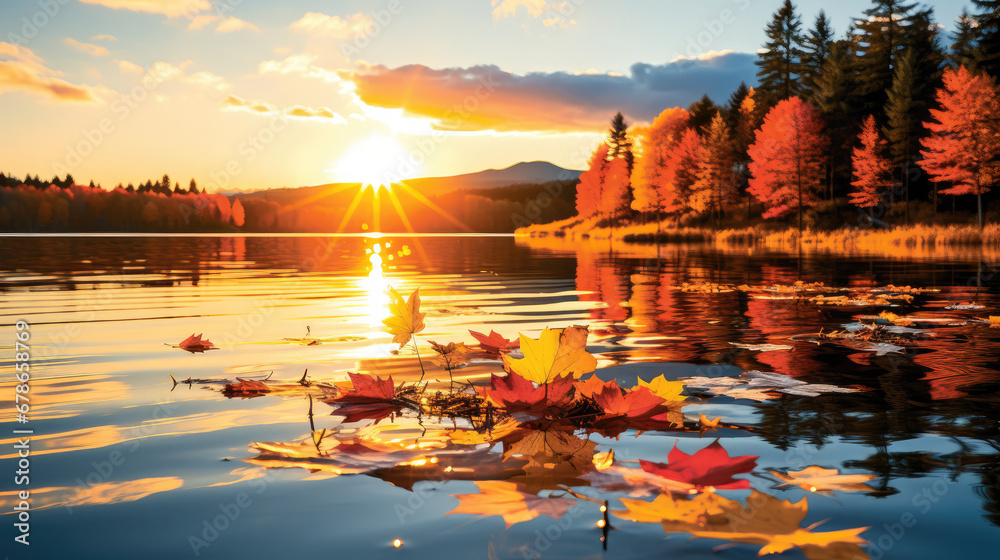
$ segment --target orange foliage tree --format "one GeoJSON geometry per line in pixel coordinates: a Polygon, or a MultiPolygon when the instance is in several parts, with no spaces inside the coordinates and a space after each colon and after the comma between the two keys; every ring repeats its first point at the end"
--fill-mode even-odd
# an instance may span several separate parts
{"type": "Polygon", "coordinates": [[[629,186],[630,182],[627,161],[621,157],[616,157],[607,163],[607,171],[602,191],[601,212],[605,217],[617,217],[620,211],[624,209],[628,204],[629,186]]]}
{"type": "Polygon", "coordinates": [[[735,184],[733,170],[735,159],[733,135],[721,112],[714,116],[708,128],[704,142],[704,156],[701,169],[702,185],[711,193],[712,205],[717,214],[717,220],[721,223],[721,210],[723,201],[728,199],[735,195],[735,184]]]}
{"type": "Polygon", "coordinates": [[[634,199],[630,205],[635,211],[660,213],[673,210],[667,203],[673,199],[674,168],[670,163],[672,150],[680,141],[689,121],[690,116],[684,108],[674,107],[663,111],[648,128],[638,129],[639,148],[640,154],[636,160],[632,178],[634,199]]]}
{"type": "Polygon", "coordinates": [[[857,189],[849,194],[851,203],[860,208],[870,208],[878,205],[883,191],[891,185],[889,177],[893,167],[891,163],[884,155],[886,141],[879,136],[874,117],[870,114],[864,122],[862,130],[858,136],[862,146],[854,148],[852,157],[854,181],[850,184],[857,189]]]}
{"type": "Polygon", "coordinates": [[[798,213],[798,227],[801,232],[804,208],[814,206],[819,203],[818,192],[822,175],[822,163],[828,141],[822,130],[822,122],[814,107],[797,97],[791,97],[780,102],[768,112],[761,127],[755,134],[755,142],[749,149],[751,178],[748,191],[764,204],[766,209],[762,215],[765,219],[787,215],[794,211],[798,213]]]}
{"type": "Polygon", "coordinates": [[[931,109],[932,120],[923,124],[931,134],[921,142],[924,148],[920,165],[930,176],[933,182],[952,182],[953,186],[940,192],[953,195],[975,194],[977,198],[979,226],[983,226],[982,196],[997,179],[997,166],[994,160],[1000,152],[1000,104],[994,79],[985,73],[973,74],[963,67],[944,70],[943,85],[937,92],[936,99],[940,109],[931,109]]]}
{"type": "Polygon", "coordinates": [[[592,154],[588,162],[588,168],[580,175],[576,198],[576,207],[578,215],[582,217],[588,217],[598,213],[602,210],[604,184],[608,172],[609,164],[607,160],[609,148],[607,144],[601,143],[592,154]]]}
{"type": "Polygon", "coordinates": [[[707,207],[705,193],[707,189],[701,180],[700,171],[705,157],[701,139],[697,131],[689,127],[682,134],[680,140],[670,153],[669,164],[674,180],[665,194],[666,205],[669,211],[682,213],[688,210],[702,211],[707,207]]]}

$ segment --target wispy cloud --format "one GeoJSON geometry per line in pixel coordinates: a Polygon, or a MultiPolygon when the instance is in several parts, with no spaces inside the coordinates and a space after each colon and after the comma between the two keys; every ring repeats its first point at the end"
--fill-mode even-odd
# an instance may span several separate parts
{"type": "Polygon", "coordinates": [[[332,16],[316,12],[309,12],[288,27],[294,31],[330,37],[341,40],[347,40],[364,35],[373,24],[372,16],[361,12],[342,18],[338,16],[332,16]]]}
{"type": "Polygon", "coordinates": [[[58,101],[83,102],[95,102],[99,101],[94,89],[87,86],[73,84],[56,77],[62,73],[45,66],[43,60],[26,47],[0,41],[0,94],[10,91],[24,91],[40,95],[58,101]]]}
{"type": "Polygon", "coordinates": [[[347,124],[345,118],[326,107],[315,108],[299,105],[295,105],[282,109],[273,104],[260,100],[250,100],[231,94],[223,101],[223,111],[237,111],[266,116],[284,116],[291,119],[306,120],[331,124],[347,124]]]}
{"type": "Polygon", "coordinates": [[[340,71],[341,79],[352,83],[359,101],[373,107],[402,110],[406,115],[432,119],[440,129],[464,131],[492,130],[499,132],[591,132],[605,128],[610,115],[620,110],[633,121],[649,121],[667,106],[688,106],[706,93],[720,102],[742,81],[753,84],[755,80],[754,54],[726,53],[706,58],[681,60],[661,65],[635,63],[627,76],[611,73],[533,73],[517,75],[493,66],[439,69],[418,65],[389,68],[382,66],[366,66],[353,71],[340,71]]]}
{"type": "Polygon", "coordinates": [[[103,6],[109,8],[165,15],[169,17],[186,16],[191,16],[200,12],[211,10],[213,6],[209,0],[78,0],[83,3],[103,6]]]}
{"type": "Polygon", "coordinates": [[[77,50],[93,56],[107,56],[109,53],[108,49],[102,46],[89,43],[84,43],[69,37],[63,39],[63,43],[77,50]]]}
{"type": "Polygon", "coordinates": [[[116,60],[112,61],[119,67],[119,69],[122,73],[131,74],[141,74],[146,71],[144,68],[132,62],[125,60],[116,60]]]}
{"type": "Polygon", "coordinates": [[[194,63],[189,61],[176,65],[160,61],[153,64],[149,69],[148,74],[160,82],[175,82],[193,85],[206,89],[219,91],[228,89],[232,86],[225,78],[207,71],[201,71],[188,74],[186,69],[194,63]]]}
{"type": "Polygon", "coordinates": [[[570,3],[566,1],[554,3],[550,3],[545,0],[492,0],[492,15],[495,20],[516,16],[520,7],[533,18],[543,18],[542,23],[547,27],[556,27],[565,28],[577,23],[570,16],[575,10],[575,6],[570,6],[570,3]]]}
{"type": "Polygon", "coordinates": [[[92,41],[109,41],[113,42],[119,40],[115,36],[108,34],[101,34],[90,37],[92,41]]]}
{"type": "Polygon", "coordinates": [[[260,33],[260,29],[256,26],[250,23],[235,17],[230,17],[221,21],[215,30],[220,33],[227,33],[245,29],[260,33]]]}

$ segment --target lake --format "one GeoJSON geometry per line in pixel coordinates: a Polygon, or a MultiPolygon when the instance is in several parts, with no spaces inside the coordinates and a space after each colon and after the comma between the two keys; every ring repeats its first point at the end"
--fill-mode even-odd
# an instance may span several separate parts
{"type": "MultiPolygon", "coordinates": [[[[30,429],[30,546],[3,544],[13,558],[207,558],[262,557],[415,558],[755,558],[765,545],[790,558],[889,558],[994,557],[1000,530],[1000,332],[987,319],[1000,314],[1000,262],[981,262],[976,254],[885,257],[818,255],[681,245],[619,246],[497,236],[375,236],[0,237],[0,343],[5,374],[14,370],[16,332],[30,332],[30,410],[27,424],[16,423],[13,373],[0,382],[2,498],[8,544],[17,536],[17,430],[30,429]],[[598,429],[580,419],[510,418],[483,432],[468,418],[403,410],[345,414],[319,383],[349,388],[348,371],[392,377],[397,384],[421,378],[413,346],[399,347],[383,329],[390,285],[406,296],[419,287],[427,328],[416,336],[432,390],[449,389],[448,371],[430,361],[429,341],[476,343],[468,330],[538,338],[545,327],[589,326],[586,349],[597,358],[599,378],[628,388],[642,379],[688,380],[668,422],[607,422],[598,429]],[[692,464],[693,470],[727,466],[728,457],[756,456],[750,467],[700,477],[685,470],[656,475],[649,464],[682,465],[672,448],[694,456],[717,441],[728,455],[692,464]],[[239,377],[277,387],[271,393],[223,395],[224,384],[239,377]],[[677,500],[686,516],[670,519],[638,509],[652,500],[677,500]],[[176,345],[201,332],[219,349],[190,353],[176,345]],[[850,529],[862,528],[868,546],[851,545],[850,529]],[[505,435],[492,433],[504,422],[518,427],[505,435]],[[457,434],[486,439],[460,446],[457,434]],[[746,506],[741,528],[732,513],[746,506]]],[[[454,377],[481,386],[504,367],[500,360],[478,355],[454,377]]]]}

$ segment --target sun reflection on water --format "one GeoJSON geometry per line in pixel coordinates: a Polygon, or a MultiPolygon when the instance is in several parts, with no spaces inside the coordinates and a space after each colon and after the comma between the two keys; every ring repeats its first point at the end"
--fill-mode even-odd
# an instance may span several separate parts
{"type": "Polygon", "coordinates": [[[367,304],[369,324],[373,328],[382,326],[382,320],[389,316],[387,306],[390,302],[388,294],[388,283],[384,276],[382,252],[382,243],[375,242],[369,250],[370,254],[369,260],[371,267],[367,279],[362,280],[364,288],[367,292],[367,304]]]}

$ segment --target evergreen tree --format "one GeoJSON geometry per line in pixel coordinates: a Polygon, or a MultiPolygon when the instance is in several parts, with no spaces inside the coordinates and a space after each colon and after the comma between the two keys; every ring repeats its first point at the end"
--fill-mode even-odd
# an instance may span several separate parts
{"type": "Polygon", "coordinates": [[[977,66],[994,77],[1000,76],[1000,0],[972,0],[973,5],[979,10],[975,15],[975,19],[978,23],[977,31],[978,41],[981,57],[977,66]]]}
{"type": "Polygon", "coordinates": [[[832,185],[846,183],[850,175],[848,154],[852,143],[860,112],[859,107],[860,103],[857,95],[858,85],[854,70],[855,66],[851,42],[838,40],[833,46],[815,81],[812,99],[825,123],[825,128],[830,140],[826,157],[827,186],[828,196],[832,199],[836,194],[832,185]]]}
{"type": "Polygon", "coordinates": [[[770,104],[799,94],[802,53],[801,21],[790,0],[784,0],[782,7],[774,14],[766,29],[767,39],[755,63],[759,68],[757,76],[761,86],[757,89],[766,95],[770,104]]]}
{"type": "Polygon", "coordinates": [[[734,150],[732,146],[734,139],[733,131],[727,125],[721,113],[717,113],[713,118],[707,130],[704,145],[704,156],[701,170],[703,182],[707,188],[711,190],[712,206],[716,210],[717,222],[721,224],[722,210],[722,203],[734,195],[735,185],[733,178],[734,150]]]}
{"type": "Polygon", "coordinates": [[[983,56],[979,44],[979,24],[964,7],[956,23],[956,30],[952,36],[948,57],[949,62],[955,67],[964,66],[972,72],[977,72],[979,61],[983,56]]]}
{"type": "Polygon", "coordinates": [[[689,106],[688,111],[690,115],[689,126],[695,130],[700,134],[704,133],[706,128],[710,123],[719,110],[707,94],[701,97],[698,101],[689,106]]]}
{"type": "Polygon", "coordinates": [[[906,218],[909,223],[909,167],[919,148],[919,140],[924,134],[923,122],[927,108],[926,103],[914,97],[916,77],[914,70],[915,53],[911,51],[901,57],[895,71],[893,84],[888,93],[888,100],[885,109],[887,125],[883,130],[889,146],[890,161],[896,166],[900,168],[903,188],[906,199],[906,218]]]}
{"type": "Polygon", "coordinates": [[[97,187],[97,186],[92,179],[89,183],[89,188],[94,189],[98,188],[97,187]]]}
{"type": "MultiPolygon", "coordinates": [[[[634,168],[634,163],[633,144],[628,135],[628,124],[622,113],[618,112],[612,119],[607,142],[609,146],[609,158],[614,159],[620,158],[624,160],[626,172],[625,177],[626,195],[627,201],[633,200],[633,187],[630,178],[634,168]]],[[[626,201],[625,208],[626,213],[631,210],[626,201]]]]}
{"type": "Polygon", "coordinates": [[[823,64],[830,52],[833,42],[834,32],[824,11],[820,10],[813,28],[808,31],[805,38],[802,61],[802,80],[803,92],[806,96],[810,95],[814,87],[814,82],[823,64]]]}
{"type": "Polygon", "coordinates": [[[906,29],[913,24],[915,3],[906,4],[900,0],[873,0],[873,6],[863,12],[865,17],[855,21],[854,39],[857,50],[857,71],[859,75],[858,87],[864,106],[864,113],[879,113],[886,102],[885,92],[891,85],[896,58],[907,47],[906,29]]]}
{"type": "Polygon", "coordinates": [[[199,190],[198,190],[196,182],[194,178],[191,178],[189,185],[188,192],[191,194],[199,194],[199,190]]]}
{"type": "Polygon", "coordinates": [[[723,111],[727,126],[733,131],[737,128],[740,116],[740,112],[743,101],[750,93],[750,89],[745,82],[741,82],[737,89],[731,94],[723,111]]]}

